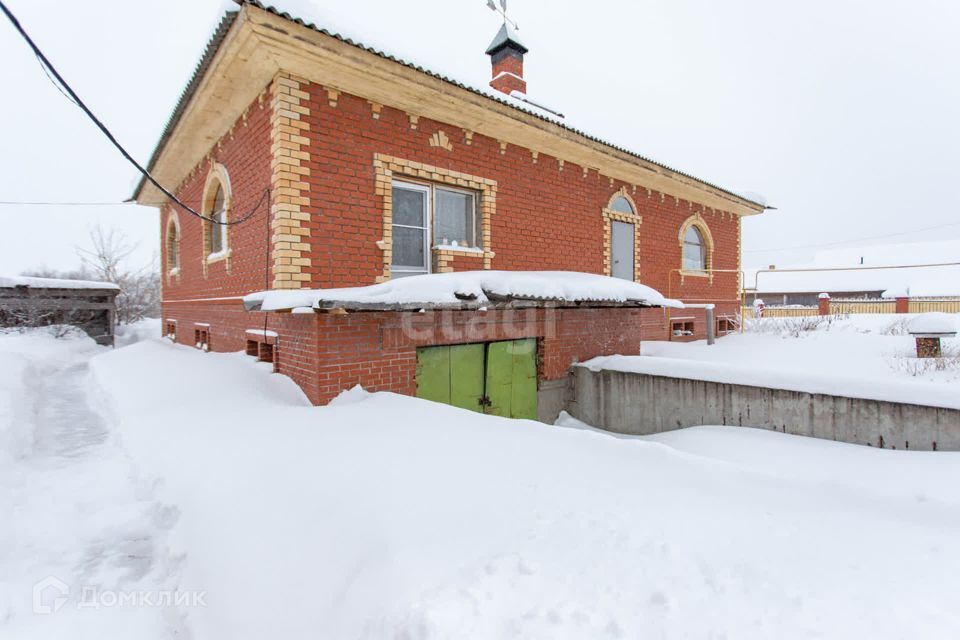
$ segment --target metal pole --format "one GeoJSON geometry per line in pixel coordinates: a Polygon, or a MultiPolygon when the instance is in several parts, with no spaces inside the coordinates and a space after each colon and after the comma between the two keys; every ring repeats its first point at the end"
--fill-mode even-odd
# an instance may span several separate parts
{"type": "Polygon", "coordinates": [[[715,342],[715,332],[714,309],[714,305],[709,303],[706,307],[707,339],[707,344],[712,346],[715,342]]]}

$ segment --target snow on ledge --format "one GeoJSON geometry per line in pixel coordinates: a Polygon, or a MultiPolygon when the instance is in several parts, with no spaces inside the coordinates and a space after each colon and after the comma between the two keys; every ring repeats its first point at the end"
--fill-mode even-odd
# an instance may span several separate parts
{"type": "Polygon", "coordinates": [[[957,324],[955,315],[941,312],[931,312],[918,315],[917,317],[910,321],[908,329],[911,334],[953,334],[957,332],[957,324]]]}
{"type": "Polygon", "coordinates": [[[244,332],[248,335],[253,335],[260,336],[266,338],[274,338],[278,337],[278,333],[274,331],[270,330],[256,329],[248,329],[244,332]]]}
{"type": "Polygon", "coordinates": [[[63,279],[45,278],[22,276],[6,276],[0,275],[0,288],[10,288],[23,286],[33,288],[64,289],[84,289],[107,290],[119,290],[119,286],[109,282],[63,279]]]}
{"type": "Polygon", "coordinates": [[[603,370],[748,386],[916,405],[960,409],[960,397],[952,387],[945,388],[911,380],[895,381],[823,373],[813,376],[807,373],[758,368],[751,366],[651,356],[631,356],[613,355],[594,358],[578,365],[595,372],[603,370]]]}
{"type": "Polygon", "coordinates": [[[487,303],[518,299],[565,303],[619,303],[625,305],[683,307],[681,302],[666,298],[656,290],[638,283],[595,274],[564,271],[489,271],[485,270],[421,275],[395,279],[384,283],[363,287],[307,290],[277,290],[254,293],[243,298],[247,310],[277,311],[303,307],[322,308],[345,307],[373,309],[379,305],[384,307],[399,305],[430,307],[483,305],[487,303]]]}

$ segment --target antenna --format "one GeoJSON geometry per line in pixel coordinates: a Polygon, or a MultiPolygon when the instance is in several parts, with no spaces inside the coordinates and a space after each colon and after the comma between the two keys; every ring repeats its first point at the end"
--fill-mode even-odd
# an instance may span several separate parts
{"type": "Polygon", "coordinates": [[[499,8],[494,0],[486,0],[486,4],[488,8],[502,16],[504,23],[509,23],[514,29],[519,30],[517,23],[508,17],[506,12],[507,10],[507,0],[499,0],[499,8]]]}

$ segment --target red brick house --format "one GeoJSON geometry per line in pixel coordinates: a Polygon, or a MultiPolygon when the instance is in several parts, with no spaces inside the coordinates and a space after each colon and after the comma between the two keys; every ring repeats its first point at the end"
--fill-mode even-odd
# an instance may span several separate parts
{"type": "MultiPolygon", "coordinates": [[[[317,404],[353,385],[417,394],[418,347],[458,343],[434,330],[416,341],[396,332],[416,311],[385,308],[265,314],[244,309],[242,297],[255,291],[368,286],[413,274],[480,270],[585,272],[634,280],[687,303],[716,303],[719,321],[738,312],[741,217],[761,213],[765,206],[565,126],[561,118],[527,101],[522,61],[527,49],[512,31],[503,27],[487,51],[493,63],[492,89],[476,89],[442,77],[255,2],[245,0],[222,20],[148,164],[152,173],[187,205],[232,225],[212,225],[177,209],[149,183],[139,184],[134,199],[160,208],[164,272],[163,315],[167,332],[178,341],[217,351],[247,350],[273,360],[278,371],[291,376],[317,404]]],[[[543,395],[563,377],[572,362],[607,353],[637,353],[641,339],[666,339],[685,333],[702,338],[706,331],[703,310],[580,304],[572,308],[537,308],[505,333],[501,308],[461,310],[445,310],[445,324],[470,324],[476,344],[522,335],[536,340],[537,384],[543,395]],[[549,336],[543,325],[548,311],[557,325],[549,336]]],[[[429,308],[416,322],[439,328],[441,311],[429,308]]]]}

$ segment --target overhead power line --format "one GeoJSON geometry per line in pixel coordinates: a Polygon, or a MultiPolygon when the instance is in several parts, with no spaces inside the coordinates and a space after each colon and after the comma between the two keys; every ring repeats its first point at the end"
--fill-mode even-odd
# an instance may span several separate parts
{"type": "Polygon", "coordinates": [[[758,249],[744,250],[743,253],[755,253],[781,251],[828,247],[842,245],[857,242],[868,241],[896,237],[941,229],[949,227],[960,226],[960,222],[949,223],[899,232],[881,235],[823,243],[766,249],[758,249]]]}
{"type": "Polygon", "coordinates": [[[43,201],[0,201],[0,206],[129,206],[138,205],[138,203],[132,201],[96,202],[65,202],[43,201]]]}
{"type": "Polygon", "coordinates": [[[0,0],[0,8],[40,62],[43,69],[55,87],[84,112],[87,116],[107,138],[129,163],[133,165],[143,177],[153,185],[165,196],[189,214],[213,224],[226,226],[239,224],[251,218],[269,198],[270,189],[266,188],[255,206],[247,213],[234,221],[220,220],[203,214],[186,205],[174,194],[166,188],[124,148],[110,131],[96,116],[66,81],[47,58],[3,1],[0,0]]]}

